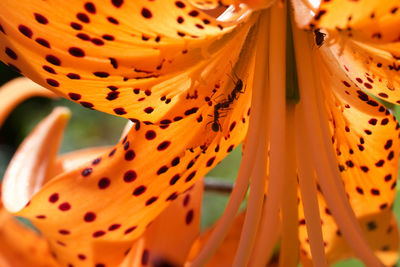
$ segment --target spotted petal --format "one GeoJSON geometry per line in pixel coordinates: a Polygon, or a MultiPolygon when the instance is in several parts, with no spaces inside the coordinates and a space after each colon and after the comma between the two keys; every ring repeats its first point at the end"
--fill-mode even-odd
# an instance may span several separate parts
{"type": "Polygon", "coordinates": [[[320,5],[315,5],[309,1],[304,1],[294,0],[297,14],[296,18],[299,25],[303,27],[308,26],[333,30],[343,31],[354,39],[367,41],[388,43],[395,42],[399,40],[400,31],[398,25],[400,25],[400,15],[399,10],[400,6],[398,0],[387,0],[383,5],[380,1],[370,0],[353,1],[341,0],[321,1],[320,5]]]}
{"type": "Polygon", "coordinates": [[[14,266],[16,267],[33,266],[54,267],[59,266],[50,253],[49,248],[45,239],[35,232],[20,223],[1,206],[0,211],[0,266],[14,266]]]}
{"type": "MultiPolygon", "coordinates": [[[[353,210],[370,245],[385,264],[393,264],[397,259],[398,233],[391,210],[394,201],[398,167],[399,154],[396,148],[400,146],[399,137],[399,127],[396,120],[389,110],[358,88],[356,84],[351,81],[335,62],[329,49],[320,49],[323,60],[319,62],[324,64],[325,68],[320,68],[323,93],[320,100],[329,120],[332,145],[336,154],[344,186],[353,210]]],[[[352,253],[342,237],[329,208],[326,204],[320,191],[319,200],[325,249],[330,263],[343,258],[352,256],[352,253]]],[[[303,216],[302,206],[300,206],[300,241],[305,255],[309,256],[308,239],[304,225],[306,222],[303,216]]]]}
{"type": "MultiPolygon", "coordinates": [[[[47,181],[37,194],[25,193],[24,198],[26,203],[30,199],[30,204],[25,207],[25,202],[13,210],[19,215],[29,218],[46,237],[60,262],[71,264],[100,263],[114,266],[123,259],[125,251],[131,247],[133,240],[140,236],[150,222],[180,193],[191,187],[197,178],[203,175],[244,139],[246,131],[250,91],[248,90],[236,102],[237,106],[223,124],[228,126],[205,146],[188,149],[193,141],[204,140],[204,134],[211,131],[206,128],[207,120],[199,121],[195,118],[179,121],[168,126],[142,125],[136,124],[119,144],[82,167],[63,173],[47,181]],[[148,155],[152,155],[153,161],[148,161],[148,155]]],[[[20,188],[7,189],[9,196],[18,195],[20,188]]],[[[17,176],[9,179],[23,179],[17,176]]]]}
{"type": "Polygon", "coordinates": [[[239,26],[219,21],[184,1],[153,1],[143,2],[118,0],[104,1],[101,5],[93,2],[81,1],[26,1],[2,1],[0,5],[0,59],[40,84],[58,93],[87,107],[137,120],[156,122],[163,120],[177,120],[191,113],[186,111],[205,103],[204,98],[212,96],[213,91],[227,82],[231,65],[236,62],[248,30],[253,21],[239,26]]]}

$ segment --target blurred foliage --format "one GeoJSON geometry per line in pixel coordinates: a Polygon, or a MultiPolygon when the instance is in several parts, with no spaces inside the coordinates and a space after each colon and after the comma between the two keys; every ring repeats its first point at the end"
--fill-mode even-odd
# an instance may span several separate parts
{"type": "MultiPolygon", "coordinates": [[[[37,124],[41,120],[50,113],[55,106],[66,106],[71,110],[72,116],[66,130],[60,153],[66,152],[89,147],[115,144],[118,140],[124,127],[126,120],[118,117],[87,109],[79,105],[65,99],[53,100],[38,98],[34,98],[24,102],[14,110],[0,130],[0,177],[2,177],[10,159],[17,148],[22,141],[37,124]]],[[[229,198],[228,194],[210,192],[206,192],[204,196],[202,210],[202,229],[208,228],[220,217],[229,198]]],[[[207,178],[218,179],[234,183],[239,168],[241,157],[241,146],[239,146],[228,155],[224,160],[208,173],[207,178]]],[[[9,70],[0,63],[0,85],[19,75],[9,70]]],[[[352,259],[337,263],[334,267],[357,267],[364,266],[360,261],[352,259]]],[[[397,196],[394,207],[394,211],[399,222],[400,220],[400,200],[397,196]]],[[[396,118],[400,118],[400,107],[393,107],[396,118]]]]}

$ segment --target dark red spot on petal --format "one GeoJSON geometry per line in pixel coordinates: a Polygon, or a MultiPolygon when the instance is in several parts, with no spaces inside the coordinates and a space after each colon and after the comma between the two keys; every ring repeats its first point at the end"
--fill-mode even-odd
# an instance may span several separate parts
{"type": "Polygon", "coordinates": [[[96,238],[100,237],[106,234],[104,233],[106,232],[99,230],[101,231],[97,231],[92,234],[93,237],[96,238]]]}
{"type": "Polygon", "coordinates": [[[150,10],[144,7],[144,9],[143,7],[141,13],[144,18],[150,19],[152,16],[152,14],[150,10]]]}
{"type": "Polygon", "coordinates": [[[68,50],[71,55],[77,57],[83,57],[85,56],[85,52],[80,48],[76,47],[70,47],[72,48],[68,48],[70,49],[68,50]]]}
{"type": "Polygon", "coordinates": [[[58,208],[62,211],[68,211],[71,207],[71,205],[67,202],[63,202],[65,203],[60,204],[58,208]]]}
{"type": "Polygon", "coordinates": [[[29,38],[31,38],[33,34],[32,30],[28,27],[24,25],[19,25],[18,28],[21,33],[25,36],[29,38]]]}
{"type": "Polygon", "coordinates": [[[82,22],[87,23],[91,22],[90,21],[89,17],[84,13],[78,13],[76,16],[78,19],[79,20],[82,22]]]}
{"type": "Polygon", "coordinates": [[[37,13],[34,13],[35,20],[39,23],[42,24],[46,24],[48,23],[48,19],[42,15],[37,13]]]}
{"type": "Polygon", "coordinates": [[[159,198],[154,196],[152,197],[151,198],[147,200],[145,205],[147,206],[150,205],[155,202],[155,201],[159,198]]]}
{"type": "Polygon", "coordinates": [[[118,8],[121,7],[124,2],[124,0],[113,0],[111,1],[114,6],[118,8]]]}
{"type": "Polygon", "coordinates": [[[134,181],[137,177],[137,176],[136,172],[132,170],[127,170],[129,171],[125,172],[124,177],[124,181],[128,183],[134,181]]]}
{"type": "Polygon", "coordinates": [[[157,148],[157,150],[161,151],[167,149],[171,143],[170,141],[165,141],[161,143],[160,143],[157,148]]]}
{"type": "Polygon", "coordinates": [[[69,93],[68,96],[72,99],[70,100],[75,100],[76,101],[81,99],[81,95],[76,93],[69,93]]]}
{"type": "Polygon", "coordinates": [[[81,175],[85,177],[89,176],[92,172],[93,170],[93,169],[89,167],[90,168],[86,168],[82,170],[81,175]]]}
{"type": "Polygon", "coordinates": [[[111,182],[109,178],[103,177],[105,178],[102,178],[99,180],[98,185],[99,189],[105,189],[109,186],[111,182]]]}
{"type": "Polygon", "coordinates": [[[7,47],[6,46],[5,53],[12,59],[17,60],[18,57],[16,53],[11,49],[7,47]]]}
{"type": "Polygon", "coordinates": [[[39,44],[45,47],[50,48],[50,43],[46,40],[42,38],[36,38],[35,41],[39,44]]]}
{"type": "Polygon", "coordinates": [[[87,222],[93,222],[96,218],[96,214],[93,212],[87,212],[84,216],[84,221],[87,222]]]}
{"type": "Polygon", "coordinates": [[[55,193],[51,195],[48,200],[50,201],[48,202],[54,203],[58,201],[59,200],[59,196],[58,193],[55,193]]]}
{"type": "Polygon", "coordinates": [[[152,130],[150,130],[146,132],[145,136],[147,140],[153,140],[156,136],[156,132],[152,130]]]}
{"type": "Polygon", "coordinates": [[[59,87],[60,83],[59,85],[59,82],[53,79],[46,79],[47,84],[48,84],[53,87],[59,87]]]}
{"type": "Polygon", "coordinates": [[[193,221],[194,213],[193,209],[192,209],[188,211],[186,215],[185,220],[186,224],[188,225],[193,221]]]}
{"type": "Polygon", "coordinates": [[[86,2],[88,3],[85,3],[84,7],[86,11],[92,14],[95,14],[96,13],[96,9],[95,5],[91,2],[86,2]]]}
{"type": "Polygon", "coordinates": [[[144,109],[144,112],[148,114],[152,113],[154,110],[154,108],[150,107],[148,107],[144,109]]]}
{"type": "Polygon", "coordinates": [[[120,107],[119,108],[115,108],[114,111],[117,115],[123,115],[127,113],[124,108],[120,107]]]}
{"type": "Polygon", "coordinates": [[[109,231],[113,231],[121,227],[121,225],[119,224],[114,224],[110,225],[108,229],[109,231]]]}
{"type": "Polygon", "coordinates": [[[133,191],[133,195],[135,196],[139,196],[140,195],[146,191],[146,187],[142,185],[140,186],[139,186],[133,191]]]}
{"type": "Polygon", "coordinates": [[[128,161],[130,161],[134,159],[135,157],[135,152],[132,150],[130,150],[126,152],[125,155],[125,159],[128,161]]]}

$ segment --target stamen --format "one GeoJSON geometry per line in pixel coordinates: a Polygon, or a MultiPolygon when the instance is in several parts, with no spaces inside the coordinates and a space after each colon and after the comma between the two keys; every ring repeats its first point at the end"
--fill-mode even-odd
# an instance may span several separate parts
{"type": "MultiPolygon", "coordinates": [[[[268,132],[267,128],[268,124],[261,121],[260,142],[260,146],[257,155],[255,170],[251,182],[251,187],[244,225],[243,226],[240,240],[234,261],[233,266],[247,266],[256,237],[259,222],[261,218],[266,179],[267,155],[268,132]]],[[[263,118],[268,118],[268,99],[275,96],[269,88],[273,85],[277,85],[277,91],[282,90],[283,104],[285,100],[284,95],[284,78],[283,79],[283,87],[280,82],[279,75],[270,84],[266,84],[266,81],[271,78],[271,74],[267,70],[267,60],[275,62],[278,58],[271,59],[271,50],[267,50],[268,41],[272,35],[269,21],[270,17],[269,10],[262,14],[260,22],[260,35],[256,53],[257,59],[261,57],[266,61],[261,65],[257,65],[255,81],[254,93],[258,94],[263,102],[263,118]],[[271,95],[267,94],[271,91],[271,95]],[[264,73],[261,68],[264,68],[264,73]]],[[[276,121],[272,119],[271,126],[275,126],[276,121]]],[[[281,69],[278,63],[277,70],[281,69]]],[[[282,59],[278,57],[279,61],[282,59]]],[[[284,77],[284,70],[282,76],[284,77]]],[[[281,102],[278,100],[278,104],[281,102]]]]}
{"type": "MultiPolygon", "coordinates": [[[[346,240],[357,256],[368,266],[381,266],[381,264],[369,246],[364,237],[346,196],[337,166],[337,162],[331,145],[327,127],[327,119],[323,116],[324,112],[317,104],[318,101],[324,102],[322,99],[316,97],[316,88],[315,79],[317,78],[312,69],[306,67],[310,62],[312,47],[312,40],[307,38],[307,33],[294,27],[294,32],[296,47],[296,56],[298,64],[299,80],[300,92],[304,100],[303,113],[312,154],[321,187],[328,205],[346,240]]],[[[317,83],[318,88],[322,83],[317,83]]]]}
{"type": "Polygon", "coordinates": [[[280,252],[280,257],[279,266],[284,267],[297,267],[299,258],[298,251],[299,253],[298,232],[298,202],[297,191],[296,168],[295,134],[295,122],[294,118],[295,106],[294,102],[288,102],[286,112],[286,161],[283,190],[282,206],[282,238],[280,252]]]}
{"type": "Polygon", "coordinates": [[[252,96],[252,102],[251,113],[248,132],[242,160],[238,175],[231,195],[223,214],[216,224],[215,228],[207,242],[193,261],[186,264],[190,266],[204,266],[222,242],[234,220],[238,210],[247,192],[248,185],[255,161],[257,149],[259,145],[260,135],[261,120],[263,113],[263,102],[262,94],[265,87],[265,76],[268,58],[265,52],[267,44],[267,37],[265,33],[269,23],[267,16],[269,15],[264,13],[260,17],[257,47],[258,56],[255,63],[259,67],[255,68],[254,89],[252,96]]]}
{"type": "Polygon", "coordinates": [[[278,3],[272,6],[271,11],[270,45],[269,49],[270,57],[269,65],[270,94],[269,104],[270,110],[270,151],[269,180],[267,200],[264,206],[262,220],[251,263],[252,266],[266,266],[276,240],[279,223],[279,209],[281,204],[283,183],[285,156],[285,99],[285,94],[286,88],[285,79],[286,68],[285,64],[286,28],[286,7],[280,7],[278,3]]]}
{"type": "Polygon", "coordinates": [[[321,222],[318,203],[316,186],[314,178],[314,169],[311,163],[311,159],[308,151],[309,144],[304,132],[303,125],[305,125],[304,116],[298,112],[296,112],[296,142],[297,158],[299,174],[299,180],[300,188],[304,210],[304,213],[308,235],[309,239],[313,264],[315,266],[327,267],[327,263],[324,251],[323,239],[322,235],[321,222]]]}

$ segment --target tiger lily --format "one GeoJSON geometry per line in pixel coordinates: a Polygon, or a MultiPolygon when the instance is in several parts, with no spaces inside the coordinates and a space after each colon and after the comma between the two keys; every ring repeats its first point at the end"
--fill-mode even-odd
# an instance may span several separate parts
{"type": "Polygon", "coordinates": [[[136,123],[118,144],[89,163],[56,174],[53,179],[46,181],[43,176],[10,178],[5,179],[2,196],[5,207],[16,215],[29,218],[46,238],[61,264],[115,266],[123,261],[126,252],[160,213],[169,206],[170,200],[183,193],[236,146],[245,140],[243,160],[231,198],[224,214],[201,251],[188,264],[199,266],[205,264],[225,236],[246,193],[251,175],[249,202],[233,266],[265,265],[282,228],[281,265],[297,266],[299,246],[304,264],[312,260],[314,266],[324,266],[353,253],[369,266],[394,263],[397,258],[397,228],[390,209],[395,193],[399,141],[397,122],[387,109],[369,95],[397,103],[396,59],[398,30],[393,28],[398,19],[396,1],[390,1],[384,5],[371,1],[331,0],[315,5],[307,1],[292,1],[294,12],[292,23],[300,99],[298,104],[285,96],[286,87],[296,88],[286,82],[286,59],[292,67],[295,60],[286,54],[286,9],[283,3],[272,1],[223,1],[232,5],[216,19],[214,13],[219,14],[218,1],[150,1],[143,3],[114,0],[97,3],[89,1],[7,1],[0,2],[0,59],[14,69],[51,90],[84,106],[127,118],[136,123]],[[323,28],[327,38],[315,46],[312,33],[298,28],[323,28]],[[13,185],[32,184],[28,189],[13,185]],[[80,261],[79,254],[85,255],[85,261],[80,261]],[[300,179],[297,187],[296,171],[300,179]]]}

